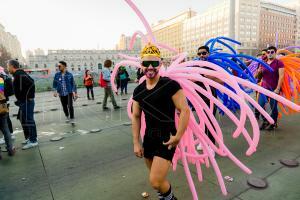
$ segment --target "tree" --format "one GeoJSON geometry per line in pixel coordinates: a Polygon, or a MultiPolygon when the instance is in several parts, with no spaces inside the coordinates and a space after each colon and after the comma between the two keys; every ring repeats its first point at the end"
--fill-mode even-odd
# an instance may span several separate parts
{"type": "Polygon", "coordinates": [[[11,55],[6,49],[3,45],[0,45],[0,66],[1,66],[5,68],[6,68],[6,65],[7,61],[11,59],[11,55]]]}

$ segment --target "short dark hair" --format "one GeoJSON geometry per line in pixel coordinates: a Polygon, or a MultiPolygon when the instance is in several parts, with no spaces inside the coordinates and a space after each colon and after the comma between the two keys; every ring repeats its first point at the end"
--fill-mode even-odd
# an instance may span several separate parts
{"type": "Polygon", "coordinates": [[[12,66],[16,69],[19,69],[20,67],[20,65],[18,61],[14,59],[12,59],[8,61],[8,64],[12,66]]]}
{"type": "Polygon", "coordinates": [[[61,64],[66,67],[67,67],[67,63],[64,61],[59,61],[59,64],[61,64]]]}
{"type": "Polygon", "coordinates": [[[268,49],[262,49],[261,52],[265,51],[266,53],[268,49]]]}
{"type": "Polygon", "coordinates": [[[205,45],[198,48],[198,53],[199,51],[199,50],[204,49],[209,53],[210,51],[209,52],[209,47],[205,45]]]}
{"type": "Polygon", "coordinates": [[[276,54],[277,50],[278,49],[274,46],[270,46],[270,48],[269,46],[267,50],[274,50],[276,54]]]}
{"type": "Polygon", "coordinates": [[[104,68],[105,66],[107,68],[112,66],[112,61],[110,60],[105,60],[104,64],[104,68]]]}

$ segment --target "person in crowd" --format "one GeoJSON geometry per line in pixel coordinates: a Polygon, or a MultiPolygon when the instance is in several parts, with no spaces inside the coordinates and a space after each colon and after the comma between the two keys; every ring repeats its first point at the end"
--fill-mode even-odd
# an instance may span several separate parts
{"type": "MultiPolygon", "coordinates": [[[[7,75],[3,74],[4,70],[1,66],[0,71],[1,71],[0,78],[0,129],[2,133],[4,136],[4,144],[6,144],[6,149],[8,153],[8,156],[13,156],[15,153],[15,148],[13,147],[12,140],[12,135],[9,129],[8,122],[9,110],[8,101],[8,97],[10,92],[13,91],[13,87],[12,82],[7,81],[8,79],[7,75]]],[[[2,159],[1,152],[1,146],[0,149],[0,160],[2,159]]]]}
{"type": "Polygon", "coordinates": [[[121,83],[120,76],[122,70],[120,69],[122,68],[119,68],[116,76],[117,90],[116,95],[118,95],[118,92],[121,87],[121,83]]]}
{"type": "MultiPolygon", "coordinates": [[[[13,95],[14,95],[13,87],[12,78],[6,73],[4,68],[0,66],[0,79],[1,77],[4,81],[5,88],[4,92],[6,100],[6,103],[9,110],[10,103],[9,105],[9,97],[13,95]]],[[[12,123],[8,112],[7,119],[8,127],[11,134],[12,141],[13,140],[15,140],[15,135],[13,133],[13,128],[12,123]]],[[[1,139],[0,137],[0,145],[5,144],[5,140],[3,136],[1,139]]]]}
{"type": "MultiPolygon", "coordinates": [[[[257,84],[260,85],[261,85],[262,77],[262,70],[259,70],[261,69],[259,68],[263,66],[260,66],[259,67],[256,73],[255,72],[255,77],[257,80],[257,84]]],[[[263,49],[260,54],[258,58],[264,61],[265,62],[267,62],[268,59],[267,54],[267,49],[263,49]]],[[[260,117],[260,112],[256,109],[255,110],[255,116],[258,121],[260,117]]],[[[258,99],[258,94],[260,93],[256,92],[256,96],[258,99]]]]}
{"type": "Polygon", "coordinates": [[[107,106],[107,101],[108,97],[110,97],[114,108],[116,110],[121,108],[117,105],[117,104],[115,100],[111,85],[110,81],[111,77],[111,73],[110,69],[112,66],[112,61],[110,60],[105,60],[104,65],[104,67],[102,71],[103,76],[103,80],[106,82],[106,86],[104,88],[104,97],[102,106],[103,110],[108,110],[109,108],[107,106]]]}
{"type": "Polygon", "coordinates": [[[121,86],[121,95],[125,94],[124,93],[124,91],[127,96],[127,90],[128,82],[130,79],[129,80],[129,75],[125,67],[123,65],[121,68],[120,66],[120,71],[119,75],[121,86]]]}
{"type": "MultiPolygon", "coordinates": [[[[201,46],[198,48],[197,55],[197,60],[207,61],[208,58],[210,54],[209,47],[207,46],[201,46]]],[[[205,125],[205,132],[208,136],[211,141],[215,144],[215,139],[211,133],[205,125]]],[[[206,97],[206,96],[199,93],[200,96],[209,107],[210,105],[210,99],[206,97]]],[[[214,77],[208,76],[205,77],[215,81],[221,84],[223,84],[223,81],[214,77]]],[[[217,98],[216,88],[210,87],[211,91],[213,96],[217,98]]],[[[204,89],[207,90],[205,86],[202,82],[197,82],[195,83],[204,89]]],[[[215,105],[214,106],[213,110],[213,114],[215,117],[217,110],[217,109],[215,105]]],[[[197,147],[197,150],[202,150],[202,146],[200,143],[197,147]]],[[[215,152],[211,149],[211,150],[214,156],[215,152]]],[[[210,69],[211,68],[205,67],[206,69],[210,69]]]]}
{"type": "MultiPolygon", "coordinates": [[[[270,71],[260,66],[257,73],[261,73],[262,77],[261,86],[264,88],[274,92],[279,95],[284,78],[284,66],[283,62],[277,59],[276,58],[277,47],[271,46],[267,48],[267,58],[266,62],[273,70],[273,72],[270,71]]],[[[265,108],[265,106],[268,102],[270,103],[271,111],[271,116],[273,119],[275,123],[273,124],[269,124],[269,123],[263,116],[263,122],[261,126],[260,125],[260,130],[274,130],[275,127],[277,127],[278,112],[277,101],[271,98],[267,98],[266,96],[259,94],[258,101],[261,107],[265,108]]]]}
{"type": "Polygon", "coordinates": [[[159,70],[162,66],[162,63],[159,49],[153,45],[149,44],[143,49],[141,56],[141,64],[143,72],[146,76],[146,80],[141,83],[134,91],[133,98],[133,106],[132,127],[134,152],[137,157],[141,158],[145,158],[146,165],[150,172],[149,174],[149,178],[151,185],[157,192],[159,199],[170,200],[174,200],[178,199],[174,196],[170,182],[167,179],[167,175],[169,171],[176,148],[187,127],[190,114],[186,99],[180,85],[175,81],[165,77],[160,77],[159,70]],[[141,146],[139,137],[140,137],[142,113],[142,110],[145,115],[146,127],[145,135],[143,139],[143,146],[141,146]],[[175,108],[179,113],[179,123],[177,129],[175,125],[175,108]]]}
{"type": "Polygon", "coordinates": [[[73,101],[77,99],[78,98],[76,85],[72,73],[68,72],[67,67],[67,63],[64,61],[60,61],[58,65],[58,67],[59,71],[55,74],[53,84],[54,93],[54,97],[55,97],[59,96],[63,109],[66,119],[67,123],[71,122],[71,124],[75,124],[74,116],[74,112],[73,101]]]}
{"type": "Polygon", "coordinates": [[[136,81],[134,81],[138,83],[140,79],[140,78],[144,76],[143,72],[141,68],[138,68],[136,75],[136,81]]]}
{"type": "Polygon", "coordinates": [[[88,70],[85,71],[84,80],[84,84],[87,90],[87,96],[88,100],[94,100],[94,93],[93,89],[94,83],[94,79],[90,71],[88,70]],[[91,97],[93,98],[90,98],[90,94],[91,92],[91,97]]]}
{"type": "Polygon", "coordinates": [[[13,83],[13,88],[17,101],[14,103],[19,107],[18,118],[20,119],[22,126],[25,138],[24,145],[22,148],[24,150],[32,148],[38,146],[36,124],[34,118],[35,96],[35,82],[24,70],[20,68],[20,63],[16,60],[9,60],[7,64],[8,69],[9,73],[13,75],[14,78],[13,83]]]}

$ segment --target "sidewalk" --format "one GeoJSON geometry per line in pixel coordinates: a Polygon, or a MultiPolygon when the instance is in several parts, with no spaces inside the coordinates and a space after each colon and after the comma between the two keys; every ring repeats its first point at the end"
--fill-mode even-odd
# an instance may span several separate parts
{"type": "MultiPolygon", "coordinates": [[[[96,101],[86,101],[85,90],[79,90],[81,98],[75,103],[75,113],[77,124],[73,127],[69,124],[65,124],[59,100],[52,97],[52,93],[42,93],[37,95],[36,110],[42,112],[35,114],[38,130],[40,147],[22,152],[20,143],[23,139],[19,122],[12,117],[14,127],[18,133],[16,141],[17,153],[15,157],[9,159],[3,151],[3,158],[0,162],[0,200],[90,200],[142,200],[141,193],[146,191],[151,194],[149,199],[157,199],[155,193],[149,185],[147,172],[144,162],[133,155],[131,131],[131,127],[126,124],[129,120],[126,111],[127,102],[130,96],[120,96],[116,98],[123,108],[119,111],[113,111],[103,112],[101,104],[96,103],[102,101],[103,95],[102,89],[95,87],[96,101]],[[56,142],[49,142],[54,136],[64,136],[63,140],[56,142]],[[101,131],[94,133],[89,132],[94,129],[101,129],[101,131]]],[[[284,117],[280,120],[279,129],[274,132],[262,132],[259,146],[257,152],[251,157],[245,157],[246,147],[243,137],[235,140],[231,136],[234,126],[224,117],[220,117],[221,122],[224,133],[225,142],[233,153],[253,171],[253,176],[264,178],[268,181],[268,188],[263,190],[250,188],[247,184],[247,176],[227,158],[216,157],[223,176],[233,177],[233,182],[226,182],[229,195],[225,197],[222,195],[212,168],[207,169],[203,166],[204,180],[201,184],[197,182],[195,170],[194,170],[194,179],[196,183],[199,199],[210,200],[232,199],[237,200],[300,200],[300,168],[287,168],[280,164],[279,159],[297,159],[300,163],[300,115],[295,116],[284,117]]],[[[175,173],[170,173],[170,177],[175,193],[179,200],[188,200],[192,199],[182,166],[180,165],[175,173]]],[[[16,108],[12,107],[12,114],[16,113],[16,108]]],[[[129,89],[132,93],[133,84],[129,89]]]]}

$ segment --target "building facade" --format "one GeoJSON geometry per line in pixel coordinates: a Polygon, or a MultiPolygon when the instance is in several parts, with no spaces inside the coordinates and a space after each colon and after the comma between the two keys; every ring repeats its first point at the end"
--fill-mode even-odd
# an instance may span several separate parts
{"type": "Polygon", "coordinates": [[[236,46],[236,49],[241,53],[249,54],[253,55],[257,53],[257,51],[259,43],[259,34],[260,12],[260,0],[250,0],[252,1],[244,0],[235,0],[235,35],[234,39],[235,39],[243,44],[240,46],[236,46]]]}
{"type": "Polygon", "coordinates": [[[48,54],[44,55],[38,55],[28,54],[28,68],[46,68],[53,72],[57,70],[58,62],[62,60],[67,62],[69,71],[82,71],[87,69],[92,71],[97,72],[101,69],[105,60],[108,59],[112,60],[115,64],[125,59],[123,59],[118,56],[118,54],[125,54],[131,56],[135,56],[135,57],[139,56],[140,51],[132,50],[133,51],[125,50],[48,50],[48,54]]]}
{"type": "Polygon", "coordinates": [[[277,4],[268,2],[261,2],[260,23],[260,39],[259,48],[262,49],[267,47],[276,43],[276,37],[278,41],[278,48],[283,48],[289,46],[293,46],[296,44],[297,18],[296,9],[287,8],[277,4]]]}
{"type": "Polygon", "coordinates": [[[182,41],[183,51],[188,53],[189,57],[195,57],[198,47],[203,44],[211,38],[220,36],[224,36],[234,38],[234,22],[232,19],[232,13],[234,13],[234,9],[232,1],[223,0],[221,3],[209,9],[201,14],[198,14],[184,21],[183,26],[183,39],[182,41]]]}
{"type": "MultiPolygon", "coordinates": [[[[183,50],[183,32],[184,22],[197,14],[193,11],[192,10],[188,10],[188,11],[182,13],[176,16],[166,20],[162,20],[152,26],[153,33],[156,38],[156,40],[160,42],[171,46],[181,51],[183,50]]],[[[161,49],[161,53],[162,57],[171,58],[174,54],[174,53],[161,49]]]]}
{"type": "MultiPolygon", "coordinates": [[[[131,36],[127,36],[123,34],[120,37],[119,42],[116,47],[116,50],[129,50],[130,46],[130,43],[132,38],[131,36]]],[[[133,50],[141,50],[141,46],[142,46],[141,42],[141,38],[140,37],[136,37],[135,44],[134,42],[133,50]]]]}
{"type": "MultiPolygon", "coordinates": [[[[300,23],[299,19],[300,11],[300,0],[297,0],[294,10],[281,5],[266,2],[259,0],[222,0],[220,3],[202,13],[198,14],[193,11],[188,11],[180,15],[174,17],[168,20],[161,21],[152,27],[157,40],[162,43],[169,45],[181,51],[187,52],[190,58],[196,56],[197,48],[202,45],[211,38],[222,36],[232,38],[242,43],[242,46],[235,45],[236,50],[241,53],[254,55],[263,47],[270,45],[275,45],[276,37],[276,33],[278,30],[279,47],[283,47],[300,43],[300,23]]],[[[163,57],[169,58],[175,54],[163,50],[163,57]]]]}
{"type": "Polygon", "coordinates": [[[1,24],[0,25],[0,45],[3,45],[6,50],[10,53],[12,58],[17,59],[18,59],[22,62],[24,62],[24,58],[23,58],[21,49],[21,45],[18,39],[15,35],[13,35],[10,33],[5,31],[5,27],[1,24]]]}

